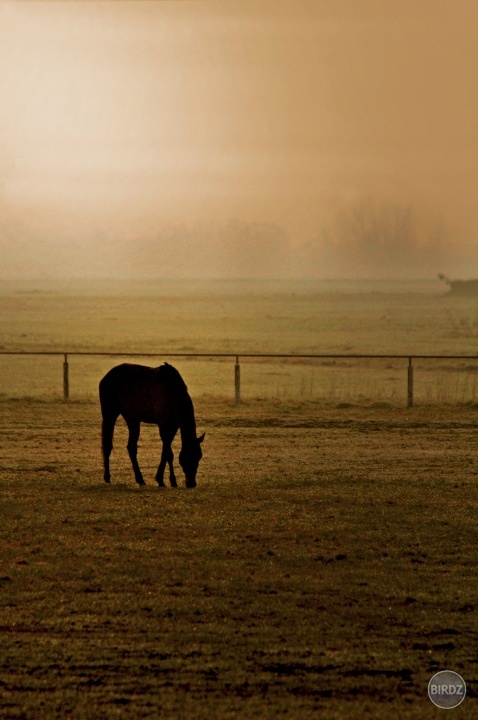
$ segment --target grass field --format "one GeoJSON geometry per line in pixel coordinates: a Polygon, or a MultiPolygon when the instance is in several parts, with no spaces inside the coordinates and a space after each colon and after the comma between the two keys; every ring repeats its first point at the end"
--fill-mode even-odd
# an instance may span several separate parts
{"type": "MultiPolygon", "coordinates": [[[[143,426],[138,457],[148,486],[137,488],[126,452],[126,427],[117,424],[111,486],[102,483],[97,383],[116,358],[70,358],[71,403],[62,403],[62,358],[0,356],[1,502],[0,613],[0,719],[5,720],[107,720],[111,718],[205,720],[294,718],[431,720],[442,715],[427,697],[427,684],[434,673],[445,668],[459,672],[467,682],[468,698],[452,712],[455,718],[475,718],[478,687],[478,630],[476,621],[477,377],[474,360],[415,362],[415,408],[406,409],[406,366],[399,361],[241,362],[243,404],[233,405],[233,362],[175,360],[195,401],[199,432],[206,431],[196,490],[157,488],[153,480],[160,455],[156,428],[143,426]]],[[[0,288],[0,344],[7,350],[94,350],[144,352],[352,352],[476,354],[478,333],[476,302],[435,293],[323,292],[323,288],[275,288],[169,285],[163,292],[144,286],[116,295],[108,288],[37,288],[21,284],[0,288]]]]}
{"type": "MultiPolygon", "coordinates": [[[[433,355],[478,355],[478,304],[475,298],[454,298],[444,293],[440,284],[409,284],[402,293],[373,292],[374,284],[365,292],[344,292],[350,285],[335,285],[330,292],[324,292],[324,284],[210,283],[103,284],[65,285],[22,283],[0,286],[0,350],[45,351],[157,352],[158,358],[136,359],[140,362],[153,365],[172,352],[387,354],[433,355]]],[[[241,359],[242,395],[245,399],[318,400],[334,403],[384,401],[400,405],[406,404],[408,360],[306,360],[256,361],[241,359]]],[[[478,360],[415,360],[415,400],[419,403],[478,403],[478,360]]],[[[22,358],[0,354],[0,396],[54,398],[62,396],[62,357],[27,356],[22,358]]],[[[234,397],[234,358],[224,360],[171,360],[184,374],[193,396],[234,397]]],[[[98,380],[120,358],[73,357],[69,357],[71,398],[96,400],[98,380]]]]}
{"type": "Polygon", "coordinates": [[[111,487],[103,484],[99,450],[99,412],[96,404],[8,400],[0,403],[3,456],[1,476],[2,557],[0,584],[2,718],[41,720],[97,718],[394,718],[433,719],[442,712],[427,699],[427,682],[438,669],[451,668],[466,678],[469,696],[453,713],[454,718],[475,718],[478,669],[476,610],[476,410],[459,408],[338,408],[311,403],[248,402],[237,408],[224,401],[200,400],[196,403],[199,428],[207,432],[196,491],[157,489],[153,480],[159,448],[155,430],[144,427],[139,456],[148,486],[136,487],[125,451],[126,427],[118,425],[111,487]]]}

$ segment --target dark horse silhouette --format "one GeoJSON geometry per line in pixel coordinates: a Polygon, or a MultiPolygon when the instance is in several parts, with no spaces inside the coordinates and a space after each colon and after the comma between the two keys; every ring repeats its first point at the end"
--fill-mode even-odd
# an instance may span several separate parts
{"type": "Polygon", "coordinates": [[[109,459],[113,446],[113,436],[115,424],[119,414],[125,419],[129,430],[129,437],[127,447],[136,481],[140,486],[145,484],[137,459],[137,445],[140,433],[140,422],[158,425],[163,447],[156,478],[159,486],[164,486],[164,471],[167,463],[169,466],[171,486],[177,487],[173,466],[172,442],[179,428],[181,434],[182,446],[179,456],[179,462],[185,474],[187,488],[196,487],[196,475],[199,462],[202,456],[201,445],[205,434],[197,438],[193,404],[181,375],[176,369],[167,363],[155,368],[134,364],[124,363],[111,369],[100,381],[99,390],[102,415],[102,446],[104,462],[104,481],[110,483],[109,459]]]}

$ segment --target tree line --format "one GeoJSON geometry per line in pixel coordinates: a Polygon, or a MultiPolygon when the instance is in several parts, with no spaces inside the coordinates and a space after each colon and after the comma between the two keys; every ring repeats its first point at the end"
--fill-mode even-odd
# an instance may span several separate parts
{"type": "Polygon", "coordinates": [[[382,203],[368,198],[337,211],[331,220],[308,238],[292,238],[284,227],[272,222],[261,222],[232,219],[226,223],[182,224],[164,224],[148,237],[138,238],[131,244],[131,254],[128,260],[131,270],[157,276],[191,277],[207,274],[211,277],[257,278],[312,277],[434,277],[452,261],[449,234],[443,220],[406,204],[382,203]]]}

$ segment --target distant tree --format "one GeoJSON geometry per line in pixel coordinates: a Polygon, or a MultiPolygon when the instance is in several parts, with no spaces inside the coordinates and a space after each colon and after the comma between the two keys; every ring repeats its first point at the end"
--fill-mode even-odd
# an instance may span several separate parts
{"type": "Polygon", "coordinates": [[[365,200],[340,215],[338,219],[337,230],[337,240],[340,245],[347,247],[353,261],[357,263],[366,270],[370,267],[380,269],[392,266],[403,265],[403,259],[412,255],[417,233],[416,224],[413,211],[410,207],[398,205],[384,205],[369,200],[365,200]]]}
{"type": "Polygon", "coordinates": [[[282,277],[287,271],[289,241],[286,232],[273,223],[251,223],[243,221],[233,220],[224,225],[216,223],[189,224],[163,224],[147,237],[137,238],[131,242],[130,269],[139,275],[153,277],[220,277],[253,278],[282,277]]]}
{"type": "Polygon", "coordinates": [[[289,240],[286,232],[274,223],[247,222],[235,220],[231,220],[225,228],[223,242],[223,259],[225,275],[230,276],[248,278],[269,278],[280,277],[287,273],[287,268],[289,249],[289,240]]]}
{"type": "Polygon", "coordinates": [[[368,198],[338,212],[332,224],[324,230],[306,247],[312,264],[321,266],[323,275],[331,274],[347,276],[389,277],[399,275],[411,276],[435,274],[435,267],[446,256],[447,230],[443,223],[425,212],[406,204],[385,202],[368,198]]]}
{"type": "Polygon", "coordinates": [[[165,224],[156,229],[149,237],[137,238],[132,243],[131,261],[133,270],[142,276],[174,278],[193,277],[197,270],[197,257],[200,252],[195,234],[187,224],[165,224]]]}

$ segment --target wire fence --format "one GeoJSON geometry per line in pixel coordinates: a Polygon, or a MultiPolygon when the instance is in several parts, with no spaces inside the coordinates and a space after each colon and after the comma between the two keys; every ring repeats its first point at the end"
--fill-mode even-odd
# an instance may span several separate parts
{"type": "Polygon", "coordinates": [[[62,396],[64,401],[94,392],[102,374],[107,369],[103,363],[106,358],[138,359],[143,358],[169,359],[177,358],[185,362],[200,362],[201,368],[187,374],[188,386],[192,376],[196,393],[207,387],[211,395],[230,396],[238,404],[244,396],[313,399],[324,398],[336,401],[369,398],[391,400],[413,407],[416,397],[415,369],[421,369],[419,400],[424,401],[449,401],[478,402],[478,356],[465,355],[403,354],[328,354],[163,352],[49,351],[15,351],[1,350],[2,362],[10,360],[10,364],[1,366],[2,387],[0,393],[7,396],[17,389],[17,394],[24,395],[44,393],[62,396]],[[32,357],[45,358],[42,366],[31,367],[32,357]],[[299,366],[308,370],[293,378],[293,372],[299,366]],[[437,361],[441,361],[446,364],[437,367],[437,361]],[[62,367],[57,361],[62,358],[62,367]],[[11,364],[14,356],[17,362],[11,364]]]}

